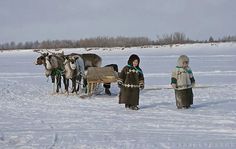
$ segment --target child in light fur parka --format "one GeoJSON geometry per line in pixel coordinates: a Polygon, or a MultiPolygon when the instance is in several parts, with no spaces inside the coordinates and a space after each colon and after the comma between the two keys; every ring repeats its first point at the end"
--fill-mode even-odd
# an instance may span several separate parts
{"type": "Polygon", "coordinates": [[[194,86],[195,82],[195,80],[191,69],[189,66],[189,58],[185,55],[181,55],[178,59],[177,65],[175,69],[173,70],[171,80],[171,84],[175,91],[176,105],[178,109],[185,108],[190,108],[190,107],[193,103],[193,96],[192,87],[194,86]]]}

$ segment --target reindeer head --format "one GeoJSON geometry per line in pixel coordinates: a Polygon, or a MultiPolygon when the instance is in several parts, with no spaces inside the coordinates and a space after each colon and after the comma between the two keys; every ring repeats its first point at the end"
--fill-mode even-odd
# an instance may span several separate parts
{"type": "Polygon", "coordinates": [[[77,70],[76,69],[77,67],[76,62],[79,57],[75,55],[71,54],[64,56],[65,61],[64,62],[65,75],[67,79],[71,79],[75,74],[76,76],[77,71],[76,73],[77,70]]]}
{"type": "Polygon", "coordinates": [[[50,59],[52,55],[55,55],[59,57],[63,57],[64,55],[64,51],[60,52],[53,52],[46,49],[46,53],[44,50],[44,52],[39,50],[35,50],[33,51],[39,53],[42,55],[38,57],[35,63],[35,65],[39,65],[46,64],[46,57],[48,61],[50,59]]]}
{"type": "Polygon", "coordinates": [[[52,71],[51,69],[48,69],[48,63],[50,67],[51,66],[49,62],[49,60],[51,56],[50,57],[49,53],[38,52],[36,52],[41,54],[41,56],[39,56],[36,60],[35,65],[44,65],[45,69],[45,73],[46,77],[49,77],[51,75],[52,71]]]}
{"type": "Polygon", "coordinates": [[[46,57],[50,54],[46,53],[41,53],[41,57],[40,55],[36,60],[35,65],[41,65],[45,64],[46,60],[46,57]]]}

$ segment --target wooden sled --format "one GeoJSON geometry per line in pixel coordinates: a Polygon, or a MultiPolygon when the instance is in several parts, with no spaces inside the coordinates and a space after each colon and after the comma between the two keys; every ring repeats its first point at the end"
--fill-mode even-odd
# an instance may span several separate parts
{"type": "Polygon", "coordinates": [[[103,83],[108,83],[117,82],[118,78],[118,73],[114,71],[113,67],[89,67],[87,73],[87,77],[86,77],[88,85],[87,86],[87,93],[88,95],[92,95],[97,87],[98,87],[98,84],[103,83]]]}

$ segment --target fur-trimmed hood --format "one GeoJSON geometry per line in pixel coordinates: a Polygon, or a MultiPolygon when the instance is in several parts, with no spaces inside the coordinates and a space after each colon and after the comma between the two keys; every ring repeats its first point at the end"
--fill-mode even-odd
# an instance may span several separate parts
{"type": "Polygon", "coordinates": [[[140,58],[137,56],[139,55],[133,54],[129,57],[128,64],[128,65],[132,66],[133,65],[133,61],[136,60],[138,60],[138,66],[137,64],[138,68],[140,63],[140,58]]]}
{"type": "Polygon", "coordinates": [[[189,64],[189,60],[188,56],[184,55],[182,55],[178,58],[177,65],[179,67],[183,67],[183,62],[188,62],[189,64]]]}

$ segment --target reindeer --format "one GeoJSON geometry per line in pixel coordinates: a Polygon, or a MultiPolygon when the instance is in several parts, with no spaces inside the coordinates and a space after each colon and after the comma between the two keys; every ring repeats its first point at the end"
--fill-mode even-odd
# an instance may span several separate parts
{"type": "MultiPolygon", "coordinates": [[[[64,69],[65,67],[65,75],[66,79],[71,79],[72,81],[72,93],[76,92],[77,93],[79,91],[82,78],[83,78],[83,84],[84,88],[87,84],[86,77],[86,72],[89,66],[90,67],[100,67],[101,65],[102,60],[101,57],[95,54],[90,53],[86,54],[82,54],[72,53],[70,54],[65,56],[64,69]],[[76,85],[76,81],[78,81],[79,82],[77,88],[76,85]]],[[[68,91],[69,84],[69,80],[67,80],[66,85],[67,83],[66,90],[68,91]]]]}
{"type": "Polygon", "coordinates": [[[45,73],[46,77],[49,77],[50,75],[53,85],[53,93],[55,93],[55,83],[56,85],[56,93],[58,93],[61,88],[61,76],[63,76],[63,80],[63,81],[66,87],[66,83],[65,76],[63,75],[64,67],[63,62],[64,64],[64,53],[55,53],[48,51],[47,53],[39,52],[41,51],[36,51],[36,52],[41,54],[42,55],[38,57],[35,63],[37,65],[44,65],[45,69],[45,73]]]}

